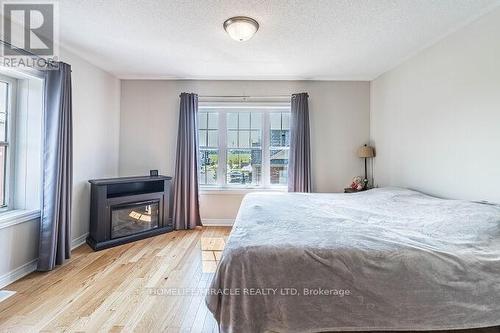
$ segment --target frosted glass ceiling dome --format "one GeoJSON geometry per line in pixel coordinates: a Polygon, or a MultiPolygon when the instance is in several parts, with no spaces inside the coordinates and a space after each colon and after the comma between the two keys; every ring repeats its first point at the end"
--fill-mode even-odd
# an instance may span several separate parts
{"type": "Polygon", "coordinates": [[[236,16],[238,17],[233,17],[226,20],[223,25],[224,28],[231,38],[237,41],[241,42],[246,41],[253,37],[253,36],[257,31],[259,29],[259,25],[257,21],[251,18],[243,16],[236,16]]]}

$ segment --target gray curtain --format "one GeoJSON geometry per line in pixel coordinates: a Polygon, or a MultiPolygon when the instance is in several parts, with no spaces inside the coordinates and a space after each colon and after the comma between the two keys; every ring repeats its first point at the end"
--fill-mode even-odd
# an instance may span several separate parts
{"type": "Polygon", "coordinates": [[[290,148],[288,176],[288,188],[289,192],[311,192],[311,173],[310,150],[310,135],[309,120],[308,97],[308,93],[300,93],[298,94],[293,94],[291,100],[291,119],[290,148]]]}
{"type": "Polygon", "coordinates": [[[70,258],[71,231],[72,181],[72,103],[71,66],[60,62],[56,68],[45,72],[44,96],[44,128],[43,157],[42,208],[40,232],[38,270],[43,271],[51,270],[57,265],[63,264],[65,260],[70,258]]]}
{"type": "Polygon", "coordinates": [[[197,94],[187,93],[180,94],[180,105],[179,124],[177,142],[177,151],[175,172],[174,187],[173,186],[174,196],[173,218],[176,229],[191,229],[201,225],[201,221],[199,212],[198,189],[198,129],[197,124],[198,102],[198,98],[197,94]]]}

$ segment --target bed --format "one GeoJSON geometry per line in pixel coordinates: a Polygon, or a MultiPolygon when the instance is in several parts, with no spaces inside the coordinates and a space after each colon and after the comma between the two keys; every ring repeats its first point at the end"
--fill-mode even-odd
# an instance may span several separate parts
{"type": "Polygon", "coordinates": [[[395,188],[383,188],[352,194],[254,193],[247,195],[244,199],[206,298],[206,304],[218,322],[221,333],[358,331],[391,330],[437,330],[474,328],[500,325],[500,206],[461,201],[437,199],[411,190],[395,188]]]}

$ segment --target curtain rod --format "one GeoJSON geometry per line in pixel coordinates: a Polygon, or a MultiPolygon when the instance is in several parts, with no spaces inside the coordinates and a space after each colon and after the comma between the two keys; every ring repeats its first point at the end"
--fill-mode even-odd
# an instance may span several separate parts
{"type": "Polygon", "coordinates": [[[212,95],[200,95],[197,97],[206,98],[291,98],[291,94],[289,95],[284,95],[264,96],[259,96],[239,95],[218,95],[220,96],[212,95]]]}
{"type": "MultiPolygon", "coordinates": [[[[54,64],[61,63],[65,63],[60,61],[59,61],[48,58],[48,59],[21,48],[18,47],[4,40],[0,39],[0,44],[3,44],[4,46],[8,46],[17,52],[21,55],[37,58],[39,60],[43,60],[46,64],[51,66],[54,64]]],[[[41,69],[35,68],[33,69],[37,70],[41,69]]],[[[4,57],[6,56],[1,56],[4,57]]]]}
{"type": "Polygon", "coordinates": [[[1,39],[0,38],[0,43],[6,46],[8,46],[13,50],[17,52],[26,56],[34,57],[45,61],[48,62],[54,61],[50,59],[48,60],[42,57],[24,49],[18,47],[8,42],[1,39]]]}
{"type": "Polygon", "coordinates": [[[267,98],[286,97],[292,97],[292,94],[288,95],[275,95],[259,96],[241,95],[199,95],[199,97],[221,97],[232,98],[230,97],[237,98],[267,98]]]}

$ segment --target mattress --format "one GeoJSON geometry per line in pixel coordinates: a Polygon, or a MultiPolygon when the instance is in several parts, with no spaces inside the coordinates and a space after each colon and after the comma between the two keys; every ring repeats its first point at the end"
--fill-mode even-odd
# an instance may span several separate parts
{"type": "Polygon", "coordinates": [[[219,323],[220,332],[296,332],[463,329],[500,325],[500,207],[464,201],[438,199],[410,190],[395,188],[383,188],[352,194],[254,193],[245,196],[206,298],[206,304],[219,323]]]}

